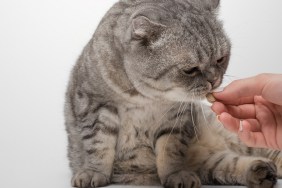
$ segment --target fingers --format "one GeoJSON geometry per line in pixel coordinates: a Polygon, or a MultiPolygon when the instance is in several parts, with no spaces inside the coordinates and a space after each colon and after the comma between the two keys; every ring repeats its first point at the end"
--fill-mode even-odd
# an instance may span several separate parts
{"type": "MultiPolygon", "coordinates": [[[[239,120],[241,119],[235,118],[229,114],[225,112],[221,114],[218,119],[222,123],[225,128],[232,132],[237,133],[240,131],[241,133],[240,121],[244,121],[248,122],[248,126],[249,124],[250,126],[249,130],[255,132],[260,131],[261,129],[259,122],[255,119],[239,120]]],[[[243,129],[244,131],[244,126],[243,129]]]]}
{"type": "Polygon", "coordinates": [[[275,113],[279,113],[280,111],[282,114],[282,106],[276,105],[268,101],[261,96],[255,96],[254,100],[255,104],[260,104],[265,106],[275,114],[275,113]]]}
{"type": "Polygon", "coordinates": [[[222,103],[218,102],[214,102],[211,108],[217,114],[221,114],[224,112],[226,112],[230,114],[234,117],[240,119],[254,119],[256,116],[256,112],[255,105],[251,104],[246,104],[237,106],[225,105],[222,103]]]}
{"type": "Polygon", "coordinates": [[[223,112],[218,118],[219,120],[223,125],[226,129],[234,133],[237,133],[239,129],[239,127],[240,121],[236,118],[233,117],[229,114],[225,112],[223,112]]]}
{"type": "Polygon", "coordinates": [[[261,128],[261,132],[262,132],[266,140],[267,146],[271,147],[269,148],[277,149],[278,147],[277,140],[280,138],[277,138],[277,123],[273,113],[272,112],[268,107],[262,104],[258,104],[256,105],[257,113],[257,118],[262,126],[261,128]]]}
{"type": "Polygon", "coordinates": [[[238,133],[238,135],[241,141],[245,143],[246,145],[250,147],[263,148],[269,148],[277,150],[281,150],[277,144],[276,143],[276,138],[272,136],[275,136],[270,132],[266,132],[260,131],[256,132],[252,131],[252,125],[247,121],[243,121],[243,131],[238,133]],[[272,137],[269,137],[270,136],[272,137]]]}
{"type": "Polygon", "coordinates": [[[282,94],[282,74],[266,74],[268,75],[264,75],[266,80],[267,80],[264,88],[262,94],[263,98],[264,98],[272,103],[282,106],[282,102],[281,98],[282,94]]]}
{"type": "MultiPolygon", "coordinates": [[[[265,115],[263,111],[265,111],[268,109],[257,109],[259,110],[261,114],[257,115],[260,116],[259,121],[257,119],[253,119],[241,120],[232,116],[228,113],[224,112],[220,115],[218,119],[223,125],[226,129],[234,133],[237,133],[239,137],[244,143],[250,147],[269,148],[275,149],[279,149],[279,145],[277,142],[277,136],[276,138],[277,133],[276,126],[274,120],[275,119],[268,119],[265,115]]],[[[260,106],[262,107],[257,107],[260,108],[267,108],[264,106],[260,106]]]]}
{"type": "Polygon", "coordinates": [[[216,99],[225,103],[226,104],[237,105],[249,103],[253,103],[253,97],[257,95],[261,96],[274,104],[281,105],[282,107],[282,102],[281,98],[282,92],[282,74],[260,74],[260,75],[253,77],[248,78],[234,81],[226,87],[224,89],[222,92],[214,92],[213,94],[216,99]]]}
{"type": "Polygon", "coordinates": [[[218,100],[221,101],[226,104],[237,105],[249,103],[253,103],[254,99],[253,99],[255,95],[261,95],[265,84],[265,80],[260,76],[256,76],[249,78],[245,79],[237,80],[228,85],[222,92],[219,92],[213,93],[214,97],[218,100]]]}
{"type": "Polygon", "coordinates": [[[255,120],[240,120],[231,116],[230,114],[224,112],[220,115],[219,120],[223,125],[226,129],[234,133],[237,133],[241,141],[245,143],[247,146],[252,147],[257,147],[266,148],[267,144],[264,135],[260,132],[260,128],[259,123],[255,120]]]}
{"type": "Polygon", "coordinates": [[[278,138],[282,137],[282,102],[281,98],[282,90],[282,74],[278,75],[270,74],[262,74],[257,76],[245,79],[235,81],[230,84],[221,92],[214,92],[213,95],[217,102],[213,102],[212,109],[216,114],[220,114],[219,120],[222,122],[225,128],[232,132],[237,133],[242,141],[251,147],[256,147],[278,149],[282,149],[282,140],[278,138]]]}
{"type": "Polygon", "coordinates": [[[267,144],[264,135],[263,136],[262,132],[253,132],[252,129],[252,125],[247,121],[242,121],[243,127],[243,131],[239,132],[238,131],[238,135],[241,141],[245,143],[246,145],[250,147],[267,148],[267,144]]]}

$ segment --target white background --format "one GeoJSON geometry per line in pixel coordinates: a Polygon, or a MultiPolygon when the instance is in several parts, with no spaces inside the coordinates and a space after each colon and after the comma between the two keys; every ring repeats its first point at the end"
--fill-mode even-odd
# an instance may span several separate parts
{"type": "MultiPolygon", "coordinates": [[[[10,188],[14,187],[47,188],[69,188],[70,173],[66,156],[66,135],[64,129],[63,111],[64,95],[70,70],[85,44],[91,37],[99,21],[109,7],[113,4],[116,0],[48,0],[44,1],[34,0],[0,0],[0,187],[10,188]]],[[[264,72],[282,73],[282,14],[281,10],[282,0],[223,0],[219,17],[224,21],[226,30],[232,40],[233,46],[232,56],[228,73],[236,78],[245,77],[264,72]]]]}

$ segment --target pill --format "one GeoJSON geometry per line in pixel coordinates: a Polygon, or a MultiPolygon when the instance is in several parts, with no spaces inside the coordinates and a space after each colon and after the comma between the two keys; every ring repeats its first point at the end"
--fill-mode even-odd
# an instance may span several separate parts
{"type": "Polygon", "coordinates": [[[211,103],[215,102],[216,100],[212,94],[210,93],[206,95],[207,100],[211,103]]]}

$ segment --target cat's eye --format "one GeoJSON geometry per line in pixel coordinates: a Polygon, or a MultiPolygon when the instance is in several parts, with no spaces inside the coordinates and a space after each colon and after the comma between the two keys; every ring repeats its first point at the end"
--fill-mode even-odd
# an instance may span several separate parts
{"type": "Polygon", "coordinates": [[[198,74],[199,72],[200,74],[200,69],[197,67],[192,67],[194,68],[184,69],[183,68],[183,73],[186,75],[190,76],[194,76],[198,74]]]}
{"type": "Polygon", "coordinates": [[[225,62],[226,60],[226,56],[225,56],[221,57],[221,58],[217,60],[217,64],[221,64],[225,62]]]}

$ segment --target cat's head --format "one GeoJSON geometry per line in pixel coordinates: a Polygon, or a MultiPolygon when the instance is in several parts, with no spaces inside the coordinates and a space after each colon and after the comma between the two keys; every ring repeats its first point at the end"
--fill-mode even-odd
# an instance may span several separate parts
{"type": "Polygon", "coordinates": [[[220,0],[187,0],[189,6],[182,10],[178,7],[169,7],[170,11],[163,8],[146,8],[132,17],[131,21],[131,25],[129,29],[130,35],[129,47],[125,56],[125,68],[129,78],[136,88],[142,95],[152,99],[159,100],[186,101],[203,98],[206,94],[210,92],[221,84],[223,76],[227,68],[230,55],[230,43],[228,38],[223,30],[221,22],[217,20],[216,10],[220,0]]]}

